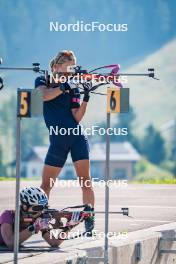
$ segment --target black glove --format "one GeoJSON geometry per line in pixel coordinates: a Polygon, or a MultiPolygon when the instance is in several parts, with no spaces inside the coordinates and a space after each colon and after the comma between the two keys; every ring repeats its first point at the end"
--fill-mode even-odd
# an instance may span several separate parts
{"type": "Polygon", "coordinates": [[[65,94],[66,91],[70,91],[71,89],[68,83],[61,83],[58,85],[61,91],[65,94]]]}
{"type": "Polygon", "coordinates": [[[47,86],[45,77],[44,76],[40,76],[36,78],[35,81],[35,88],[37,88],[39,86],[47,86]]]}
{"type": "Polygon", "coordinates": [[[62,83],[57,81],[57,77],[55,80],[53,76],[52,75],[52,79],[50,75],[48,75],[48,76],[47,80],[48,79],[46,83],[46,86],[50,88],[56,88],[60,87],[59,88],[64,94],[66,91],[70,91],[70,85],[66,82],[62,83]]]}
{"type": "Polygon", "coordinates": [[[83,101],[88,102],[90,97],[89,92],[90,94],[90,90],[92,87],[92,82],[87,82],[82,84],[84,89],[84,94],[83,101]]]}

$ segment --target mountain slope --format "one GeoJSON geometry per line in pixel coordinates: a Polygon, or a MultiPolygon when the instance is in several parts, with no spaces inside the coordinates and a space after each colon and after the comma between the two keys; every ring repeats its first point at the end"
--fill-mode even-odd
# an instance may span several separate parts
{"type": "MultiPolygon", "coordinates": [[[[173,40],[160,49],[155,53],[148,56],[142,61],[125,70],[123,69],[123,65],[121,65],[121,72],[135,73],[146,72],[147,68],[153,67],[155,68],[156,76],[160,79],[159,81],[151,79],[147,77],[128,77],[128,83],[126,86],[130,88],[130,103],[134,109],[136,113],[137,117],[136,122],[136,130],[138,131],[142,129],[150,123],[152,123],[159,127],[168,120],[172,119],[175,114],[176,116],[176,40],[173,40]]],[[[85,122],[89,124],[105,120],[106,116],[105,109],[106,111],[106,98],[101,97],[93,96],[93,97],[89,106],[89,110],[85,119],[85,122]]],[[[113,114],[113,120],[115,117],[113,114]]]]}
{"type": "MultiPolygon", "coordinates": [[[[121,62],[121,72],[127,72],[131,73],[142,72],[146,72],[149,67],[155,67],[156,76],[160,79],[159,81],[151,79],[147,77],[128,77],[128,83],[126,86],[130,88],[130,102],[136,113],[136,131],[141,131],[150,123],[152,123],[159,127],[168,120],[173,119],[176,112],[176,48],[176,39],[168,43],[156,52],[148,56],[142,61],[127,69],[123,69],[123,65],[121,62]]],[[[83,122],[87,127],[106,120],[106,96],[92,95],[89,103],[87,112],[83,122]]],[[[24,83],[19,73],[13,73],[13,79],[10,73],[6,73],[7,75],[5,79],[6,83],[11,87],[13,82],[18,82],[18,87],[24,87],[24,83]],[[17,78],[14,78],[15,74],[17,78]]],[[[0,92],[2,101],[9,98],[16,89],[6,89],[6,88],[0,92]]],[[[34,74],[28,74],[26,80],[26,87],[33,87],[34,74]]],[[[112,115],[112,120],[117,119],[117,114],[112,115]]],[[[106,89],[101,87],[98,91],[106,91],[106,89]]]]}
{"type": "Polygon", "coordinates": [[[174,114],[176,114],[176,40],[173,40],[162,48],[153,54],[149,56],[143,61],[135,65],[127,70],[130,72],[140,72],[144,71],[149,67],[154,67],[156,72],[156,76],[161,80],[157,81],[146,78],[131,78],[129,81],[129,87],[131,87],[131,103],[135,110],[138,115],[137,121],[141,127],[145,126],[151,122],[157,126],[159,126],[164,122],[173,118],[174,114]]]}

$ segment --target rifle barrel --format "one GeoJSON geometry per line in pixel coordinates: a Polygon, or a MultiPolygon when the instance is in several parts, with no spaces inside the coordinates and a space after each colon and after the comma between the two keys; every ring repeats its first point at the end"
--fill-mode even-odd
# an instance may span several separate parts
{"type": "Polygon", "coordinates": [[[116,75],[125,76],[149,76],[150,73],[120,73],[116,75]]]}
{"type": "Polygon", "coordinates": [[[0,67],[0,70],[34,70],[34,67],[0,67]]]}
{"type": "MultiPolygon", "coordinates": [[[[105,211],[82,211],[85,213],[90,213],[101,214],[105,214],[105,211]]],[[[109,211],[110,214],[123,214],[123,210],[121,211],[109,211]]]]}

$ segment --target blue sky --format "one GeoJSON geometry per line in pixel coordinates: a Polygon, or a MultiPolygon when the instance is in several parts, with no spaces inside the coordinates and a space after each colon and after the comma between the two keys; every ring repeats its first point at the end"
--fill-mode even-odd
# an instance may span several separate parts
{"type": "Polygon", "coordinates": [[[175,18],[176,2],[171,0],[147,0],[100,0],[96,1],[90,0],[76,0],[72,1],[52,0],[48,1],[31,0],[27,1],[19,0],[0,0],[0,15],[1,19],[0,24],[0,56],[3,57],[5,64],[17,65],[21,64],[26,65],[30,64],[34,61],[40,61],[44,67],[48,67],[48,62],[59,50],[68,49],[74,50],[78,58],[78,63],[90,68],[105,64],[118,63],[125,67],[129,66],[136,62],[141,60],[147,55],[155,51],[175,37],[176,31],[176,22],[175,18]],[[83,20],[86,24],[92,21],[98,21],[101,23],[128,23],[128,32],[49,32],[49,21],[56,21],[63,23],[74,23],[79,20],[83,20]]]}

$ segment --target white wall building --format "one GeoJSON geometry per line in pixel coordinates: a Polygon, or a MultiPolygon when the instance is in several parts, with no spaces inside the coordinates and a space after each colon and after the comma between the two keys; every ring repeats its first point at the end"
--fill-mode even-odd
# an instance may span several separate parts
{"type": "MultiPolygon", "coordinates": [[[[131,179],[134,174],[134,164],[140,159],[140,155],[135,149],[129,142],[115,143],[112,142],[110,148],[110,171],[111,179],[131,179]]],[[[37,178],[41,177],[42,173],[43,165],[44,161],[48,148],[44,146],[37,146],[32,149],[30,154],[26,160],[22,162],[23,174],[28,178],[37,178]]],[[[105,172],[106,148],[105,143],[97,143],[91,145],[90,148],[91,174],[93,178],[101,179],[104,178],[105,172]]],[[[66,163],[60,175],[60,178],[65,179],[71,179],[76,178],[72,161],[69,155],[66,163]]]]}

